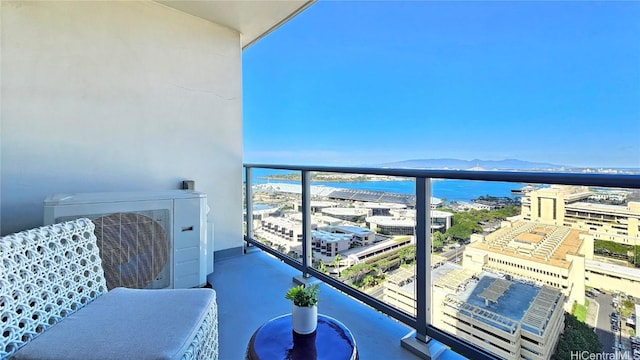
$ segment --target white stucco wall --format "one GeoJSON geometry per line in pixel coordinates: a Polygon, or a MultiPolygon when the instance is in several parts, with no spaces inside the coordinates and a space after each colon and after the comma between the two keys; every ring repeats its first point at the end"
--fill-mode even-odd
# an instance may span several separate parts
{"type": "Polygon", "coordinates": [[[242,246],[242,157],[241,58],[240,35],[235,31],[153,2],[80,1],[76,2],[15,2],[2,0],[1,49],[2,101],[0,126],[2,234],[42,225],[44,199],[48,194],[72,192],[160,190],[179,188],[183,179],[195,180],[196,189],[206,193],[215,223],[215,251],[242,246]]]}

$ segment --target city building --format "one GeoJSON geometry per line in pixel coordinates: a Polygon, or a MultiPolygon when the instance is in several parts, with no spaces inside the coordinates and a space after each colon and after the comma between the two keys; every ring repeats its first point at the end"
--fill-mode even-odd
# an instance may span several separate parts
{"type": "MultiPolygon", "coordinates": [[[[488,272],[476,272],[452,263],[446,263],[433,269],[432,305],[432,324],[458,337],[478,345],[502,358],[509,359],[549,359],[554,352],[560,334],[564,327],[564,296],[559,290],[546,286],[540,286],[525,282],[505,279],[499,275],[488,272]]],[[[402,269],[389,277],[383,291],[385,301],[393,306],[411,314],[415,313],[415,273],[407,269],[402,269]]]]}
{"type": "MultiPolygon", "coordinates": [[[[310,202],[310,206],[312,214],[313,213],[320,212],[322,211],[322,209],[334,207],[338,207],[340,205],[336,202],[328,201],[323,201],[315,200],[310,202]]],[[[301,209],[298,210],[301,211],[301,209]]]]}
{"type": "Polygon", "coordinates": [[[453,214],[448,212],[436,210],[431,210],[430,214],[431,220],[431,230],[432,232],[436,231],[444,233],[453,225],[453,214]]]}
{"type": "MultiPolygon", "coordinates": [[[[311,215],[312,227],[331,226],[338,226],[346,223],[345,221],[340,219],[318,213],[311,215]]],[[[299,213],[299,216],[294,217],[302,222],[302,213],[299,213]]]]}
{"type": "MultiPolygon", "coordinates": [[[[344,220],[321,214],[323,213],[312,213],[311,216],[312,228],[315,228],[325,226],[337,226],[347,224],[353,224],[344,220]]],[[[294,213],[288,213],[287,216],[290,219],[295,220],[302,223],[302,212],[296,212],[294,213]]]]}
{"type": "Polygon", "coordinates": [[[473,204],[477,209],[482,210],[489,210],[489,211],[504,207],[500,203],[496,201],[479,200],[475,200],[474,199],[473,204]]]}
{"type": "Polygon", "coordinates": [[[320,252],[323,255],[333,258],[339,253],[341,253],[349,249],[354,235],[349,234],[339,233],[334,233],[321,230],[312,230],[312,242],[313,250],[320,252]]]}
{"type": "Polygon", "coordinates": [[[384,216],[371,216],[366,218],[366,224],[372,230],[385,235],[414,235],[415,231],[415,218],[385,216],[384,216]]]}
{"type": "Polygon", "coordinates": [[[358,247],[347,250],[344,254],[348,259],[348,264],[351,265],[359,263],[369,258],[383,254],[386,252],[396,249],[414,242],[414,237],[406,236],[378,242],[372,245],[362,247],[358,247]]]}
{"type": "Polygon", "coordinates": [[[599,261],[591,260],[587,259],[585,263],[585,284],[591,287],[613,291],[621,291],[640,299],[640,268],[635,268],[599,261]]]}
{"type": "Polygon", "coordinates": [[[298,243],[302,241],[302,227],[301,222],[294,220],[282,217],[267,217],[261,220],[261,229],[283,238],[291,242],[296,242],[298,243]]]}
{"type": "MultiPolygon", "coordinates": [[[[393,216],[370,216],[366,218],[367,225],[370,229],[375,230],[382,234],[393,235],[414,235],[415,229],[415,210],[411,209],[397,209],[389,211],[393,216]]],[[[431,218],[431,232],[438,231],[443,233],[453,225],[453,213],[436,210],[431,210],[430,214],[431,218]]]]}
{"type": "Polygon", "coordinates": [[[338,226],[331,226],[319,228],[312,230],[312,242],[314,250],[320,252],[321,255],[333,258],[338,254],[345,254],[345,256],[354,255],[358,258],[357,253],[352,252],[346,255],[347,250],[356,247],[371,245],[375,241],[376,235],[373,231],[355,226],[344,225],[338,226]]]}
{"type": "Polygon", "coordinates": [[[360,222],[364,222],[365,218],[370,214],[370,210],[361,208],[339,207],[329,207],[321,209],[321,213],[325,215],[340,219],[347,221],[356,223],[360,222]]]}
{"type": "MultiPolygon", "coordinates": [[[[272,216],[279,211],[279,207],[267,204],[254,204],[252,214],[254,220],[261,220],[267,217],[272,216]]],[[[244,209],[243,212],[245,220],[246,222],[246,209],[244,209]]]]}
{"type": "Polygon", "coordinates": [[[586,232],[564,226],[550,225],[527,221],[517,221],[513,222],[503,222],[502,228],[488,235],[472,234],[471,243],[466,247],[463,254],[463,267],[479,273],[485,270],[505,274],[537,284],[559,289],[568,300],[564,308],[569,311],[574,301],[584,303],[585,277],[585,259],[592,259],[593,249],[593,237],[586,232]]]}
{"type": "MultiPolygon", "coordinates": [[[[252,188],[255,193],[259,192],[270,193],[286,193],[291,194],[296,196],[300,196],[302,192],[302,188],[301,184],[297,184],[276,182],[268,182],[270,183],[256,184],[252,188]]],[[[310,187],[311,196],[316,197],[325,197],[338,189],[333,187],[312,185],[310,187]]]]}
{"type": "MultiPolygon", "coordinates": [[[[556,289],[546,286],[538,286],[517,281],[511,281],[487,273],[479,275],[478,280],[467,281],[461,291],[452,293],[450,289],[441,287],[435,282],[432,292],[436,310],[433,316],[433,324],[459,337],[484,348],[504,359],[550,359],[555,349],[560,336],[564,328],[564,313],[563,306],[565,302],[563,294],[556,289]]],[[[451,274],[452,280],[449,274],[439,280],[443,283],[460,279],[457,274],[451,274]]]]}
{"type": "Polygon", "coordinates": [[[407,194],[391,193],[379,191],[352,189],[346,189],[342,188],[338,189],[333,188],[335,190],[326,196],[330,199],[340,200],[354,202],[393,203],[402,204],[408,207],[415,207],[415,196],[407,194]]]}
{"type": "Polygon", "coordinates": [[[333,226],[327,227],[320,229],[331,233],[344,234],[348,234],[352,236],[351,242],[351,246],[363,246],[370,245],[374,243],[376,239],[376,233],[372,230],[356,226],[350,225],[341,225],[337,226],[333,226]]]}
{"type": "MultiPolygon", "coordinates": [[[[312,242],[315,250],[326,256],[334,256],[339,253],[343,253],[353,247],[365,247],[373,244],[376,240],[376,233],[372,230],[352,225],[345,224],[344,220],[334,218],[320,215],[312,215],[312,242]]],[[[302,228],[301,213],[295,213],[287,217],[266,217],[261,220],[259,230],[274,236],[265,239],[284,247],[286,251],[293,251],[301,255],[302,228]]]]}
{"type": "Polygon", "coordinates": [[[368,209],[371,209],[371,216],[392,216],[391,210],[404,209],[408,208],[405,204],[389,203],[366,202],[362,203],[359,203],[355,205],[361,207],[368,209]]]}
{"type": "Polygon", "coordinates": [[[524,220],[534,221],[546,224],[569,226],[576,229],[588,231],[592,234],[595,240],[606,240],[628,245],[640,245],[640,202],[631,201],[624,205],[612,205],[585,201],[589,199],[608,199],[612,197],[618,200],[624,198],[620,192],[613,193],[609,192],[598,194],[586,187],[556,185],[529,192],[522,198],[522,216],[524,220]]]}

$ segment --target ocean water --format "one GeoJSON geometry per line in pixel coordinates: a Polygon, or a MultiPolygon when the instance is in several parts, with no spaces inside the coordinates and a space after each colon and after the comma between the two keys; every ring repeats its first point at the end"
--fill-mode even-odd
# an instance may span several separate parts
{"type": "MultiPolygon", "coordinates": [[[[510,190],[522,188],[526,184],[518,183],[460,180],[438,179],[431,182],[432,186],[432,196],[447,201],[464,201],[468,202],[479,197],[488,195],[499,197],[516,197],[510,190]]],[[[340,188],[376,191],[405,194],[415,194],[415,180],[394,181],[375,181],[353,182],[318,182],[314,181],[310,184],[316,185],[340,188]]],[[[290,183],[299,184],[299,181],[294,181],[265,178],[270,175],[291,173],[291,171],[282,171],[267,169],[253,169],[252,174],[252,178],[253,184],[259,184],[273,182],[290,183]]]]}

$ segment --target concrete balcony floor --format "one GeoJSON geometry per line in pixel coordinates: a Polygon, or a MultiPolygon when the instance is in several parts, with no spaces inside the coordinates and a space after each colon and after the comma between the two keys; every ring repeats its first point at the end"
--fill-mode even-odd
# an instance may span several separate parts
{"type": "MultiPolygon", "coordinates": [[[[294,285],[292,278],[301,272],[259,250],[255,250],[246,255],[215,261],[214,273],[209,277],[217,294],[219,325],[219,348],[220,359],[244,359],[246,346],[254,331],[268,320],[291,311],[291,303],[283,297],[287,289],[294,285]]],[[[350,329],[356,340],[360,359],[391,359],[398,360],[407,359],[414,360],[419,358],[400,346],[400,340],[412,330],[408,327],[381,313],[322,283],[320,293],[319,312],[337,319],[350,329]]]]}

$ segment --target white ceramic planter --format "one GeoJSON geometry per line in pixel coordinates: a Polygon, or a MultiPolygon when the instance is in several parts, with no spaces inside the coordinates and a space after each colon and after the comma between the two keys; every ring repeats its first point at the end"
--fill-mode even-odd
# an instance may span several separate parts
{"type": "Polygon", "coordinates": [[[299,334],[308,334],[313,333],[316,329],[317,325],[318,311],[317,306],[308,307],[304,307],[292,305],[292,321],[293,331],[299,334]]]}

